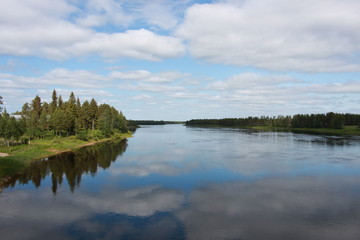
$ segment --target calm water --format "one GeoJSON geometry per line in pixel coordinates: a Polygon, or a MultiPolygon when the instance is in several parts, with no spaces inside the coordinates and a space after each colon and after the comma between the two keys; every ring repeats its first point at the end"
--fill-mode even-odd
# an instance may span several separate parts
{"type": "Polygon", "coordinates": [[[258,132],[241,130],[188,128],[180,125],[142,127],[135,133],[135,137],[120,144],[107,144],[89,147],[74,154],[65,154],[37,163],[15,179],[0,195],[0,239],[191,239],[197,240],[222,239],[311,239],[360,239],[360,138],[353,139],[274,132],[258,132]]]}

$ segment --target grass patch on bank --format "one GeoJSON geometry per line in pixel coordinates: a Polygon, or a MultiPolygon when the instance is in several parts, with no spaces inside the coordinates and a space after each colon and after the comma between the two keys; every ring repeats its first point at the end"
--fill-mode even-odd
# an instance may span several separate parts
{"type": "Polygon", "coordinates": [[[360,129],[356,126],[344,126],[346,127],[342,129],[322,128],[293,128],[290,130],[296,133],[306,133],[315,134],[334,135],[340,136],[343,135],[349,136],[351,135],[355,135],[359,136],[360,134],[360,129]]]}
{"type": "Polygon", "coordinates": [[[9,154],[9,156],[4,157],[0,157],[0,180],[2,177],[14,175],[24,170],[32,161],[48,157],[62,152],[71,151],[88,145],[92,145],[97,143],[109,141],[120,141],[124,139],[132,137],[132,133],[117,133],[108,138],[99,139],[87,141],[77,139],[75,136],[65,137],[56,137],[49,139],[40,139],[32,141],[31,145],[22,145],[6,147],[7,146],[0,146],[0,152],[9,154]]]}

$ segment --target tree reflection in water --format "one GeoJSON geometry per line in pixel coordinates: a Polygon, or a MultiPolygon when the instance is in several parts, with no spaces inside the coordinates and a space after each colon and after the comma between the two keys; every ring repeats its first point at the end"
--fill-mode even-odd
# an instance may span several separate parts
{"type": "Polygon", "coordinates": [[[11,177],[6,183],[5,187],[13,187],[19,184],[27,184],[31,182],[35,185],[36,188],[40,187],[42,182],[47,176],[51,175],[52,185],[52,192],[56,194],[59,185],[61,185],[65,176],[72,193],[80,184],[82,175],[87,174],[95,175],[99,167],[103,169],[109,168],[111,164],[116,161],[117,157],[122,155],[125,151],[127,146],[127,141],[125,140],[121,142],[108,142],[85,147],[72,152],[67,152],[56,155],[49,158],[40,160],[32,163],[24,172],[11,177]]]}

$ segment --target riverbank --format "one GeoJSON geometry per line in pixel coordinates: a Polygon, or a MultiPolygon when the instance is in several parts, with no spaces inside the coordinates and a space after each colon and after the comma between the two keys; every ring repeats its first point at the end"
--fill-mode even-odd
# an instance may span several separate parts
{"type": "Polygon", "coordinates": [[[346,126],[342,129],[324,128],[282,128],[276,127],[261,126],[257,127],[252,127],[252,129],[262,130],[279,131],[289,131],[295,133],[313,134],[320,135],[325,135],[344,136],[360,136],[360,129],[357,128],[357,126],[346,126]]]}
{"type": "Polygon", "coordinates": [[[120,141],[132,137],[132,133],[123,133],[121,134],[116,134],[109,138],[107,138],[96,140],[85,141],[77,139],[73,136],[67,137],[57,137],[49,139],[40,139],[33,141],[31,145],[22,145],[9,147],[3,146],[0,147],[0,153],[3,153],[3,155],[9,155],[0,158],[0,179],[9,176],[16,174],[24,170],[32,161],[45,158],[64,152],[72,151],[83,147],[100,143],[110,141],[120,141]]]}
{"type": "Polygon", "coordinates": [[[324,128],[284,128],[280,127],[264,126],[253,126],[233,127],[229,126],[211,125],[188,125],[186,126],[193,127],[201,127],[208,128],[221,127],[230,128],[247,129],[251,129],[263,131],[278,131],[287,132],[300,133],[309,134],[324,135],[345,136],[360,136],[360,128],[359,130],[357,126],[344,126],[346,127],[342,129],[324,128]]]}

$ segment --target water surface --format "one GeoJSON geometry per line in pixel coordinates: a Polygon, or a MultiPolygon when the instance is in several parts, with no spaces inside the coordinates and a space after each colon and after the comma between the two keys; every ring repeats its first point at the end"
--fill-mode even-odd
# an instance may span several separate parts
{"type": "Polygon", "coordinates": [[[35,163],[22,174],[18,175],[0,195],[0,239],[205,239],[360,239],[360,139],[275,132],[263,132],[218,128],[197,128],[178,125],[145,126],[137,131],[134,137],[125,142],[92,146],[73,153],[68,153],[35,163]]]}

